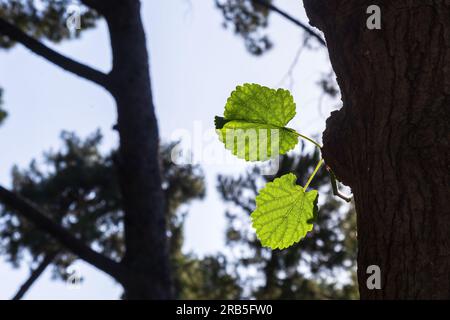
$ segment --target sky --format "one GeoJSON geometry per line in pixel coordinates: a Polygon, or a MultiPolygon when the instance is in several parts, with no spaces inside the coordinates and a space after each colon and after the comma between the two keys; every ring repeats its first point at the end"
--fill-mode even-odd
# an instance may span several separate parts
{"type": "MultiPolygon", "coordinates": [[[[216,190],[216,180],[219,173],[236,175],[243,172],[248,165],[239,161],[228,162],[222,146],[213,133],[213,120],[215,115],[222,115],[227,96],[238,84],[253,82],[272,87],[290,87],[290,82],[286,75],[302,45],[302,33],[299,28],[275,14],[271,15],[267,32],[275,47],[261,57],[252,56],[245,49],[243,40],[222,27],[223,16],[215,7],[213,0],[143,0],[142,14],[150,53],[150,68],[154,99],[162,141],[170,141],[182,138],[183,147],[194,152],[194,158],[206,174],[207,199],[191,203],[185,229],[185,244],[183,250],[200,256],[224,251],[225,206],[216,190]]],[[[115,105],[108,93],[91,83],[65,72],[18,45],[12,50],[0,52],[0,85],[4,90],[4,106],[10,115],[0,129],[0,147],[4,153],[0,155],[0,183],[9,187],[11,166],[26,167],[33,158],[41,159],[42,152],[50,149],[57,150],[61,145],[59,137],[62,130],[73,131],[84,137],[100,128],[104,136],[102,150],[106,152],[117,145],[117,134],[111,129],[116,121],[115,105]]],[[[291,91],[297,104],[297,115],[289,125],[303,134],[319,136],[325,126],[325,119],[339,102],[324,99],[321,113],[318,107],[321,91],[317,84],[321,74],[329,72],[330,67],[325,50],[303,51],[292,73],[293,79],[291,91]]],[[[118,299],[122,290],[110,277],[83,262],[77,262],[75,268],[85,281],[79,286],[72,286],[60,281],[53,281],[50,269],[45,272],[26,295],[25,299],[118,299]]],[[[97,28],[84,32],[80,39],[64,42],[58,45],[47,44],[60,52],[108,73],[111,63],[111,55],[105,22],[100,21],[97,28]]],[[[0,257],[0,299],[9,299],[28,276],[29,271],[27,265],[15,270],[0,257]]],[[[300,1],[278,0],[275,4],[292,15],[307,21],[300,1]]]]}

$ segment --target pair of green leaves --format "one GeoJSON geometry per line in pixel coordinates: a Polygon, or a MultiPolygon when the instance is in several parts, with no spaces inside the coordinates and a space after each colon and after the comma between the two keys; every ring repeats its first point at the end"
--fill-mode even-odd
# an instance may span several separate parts
{"type": "MultiPolygon", "coordinates": [[[[297,145],[300,135],[294,130],[286,127],[288,123],[296,114],[296,107],[292,96],[289,91],[282,89],[277,90],[254,84],[245,84],[236,88],[228,99],[225,108],[224,117],[215,117],[215,123],[217,132],[220,140],[224,143],[226,148],[239,158],[249,161],[265,161],[286,153],[297,145]]],[[[316,190],[308,192],[302,187],[296,184],[296,176],[291,173],[267,183],[256,198],[256,210],[251,214],[252,224],[262,245],[275,249],[282,249],[288,247],[304,238],[308,232],[312,230],[313,222],[317,213],[317,206],[318,194],[316,190]]]]}

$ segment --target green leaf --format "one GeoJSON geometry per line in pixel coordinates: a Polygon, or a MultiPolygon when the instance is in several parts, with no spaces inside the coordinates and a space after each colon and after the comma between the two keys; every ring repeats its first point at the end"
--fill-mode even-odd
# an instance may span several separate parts
{"type": "Polygon", "coordinates": [[[250,122],[265,123],[280,127],[284,127],[296,114],[296,107],[292,96],[288,90],[280,89],[271,89],[267,87],[256,84],[246,84],[236,87],[236,90],[232,92],[226,103],[224,115],[225,119],[234,120],[246,120],[250,122]]]}
{"type": "Polygon", "coordinates": [[[256,199],[256,209],[251,215],[253,227],[263,246],[269,247],[273,249],[283,249],[290,246],[304,238],[308,232],[312,230],[317,211],[318,192],[314,190],[307,192],[300,186],[296,184],[296,175],[289,173],[267,184],[260,192],[256,199]]]}
{"type": "Polygon", "coordinates": [[[226,103],[224,117],[215,117],[215,125],[219,138],[232,153],[240,158],[250,161],[263,161],[286,153],[295,147],[298,142],[298,134],[293,130],[285,127],[290,120],[295,116],[295,104],[292,96],[289,91],[282,89],[275,90],[256,84],[245,84],[242,86],[237,86],[236,90],[232,92],[226,103]]]}

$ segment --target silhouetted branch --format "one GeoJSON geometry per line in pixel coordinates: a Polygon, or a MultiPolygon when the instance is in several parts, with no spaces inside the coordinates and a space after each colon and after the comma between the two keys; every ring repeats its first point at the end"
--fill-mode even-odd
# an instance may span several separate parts
{"type": "Polygon", "coordinates": [[[102,14],[106,13],[104,12],[108,7],[108,5],[110,5],[111,0],[81,0],[81,1],[84,5],[89,7],[97,11],[98,13],[102,14]]]}
{"type": "Polygon", "coordinates": [[[67,249],[82,259],[119,280],[123,280],[123,267],[118,263],[93,250],[79,239],[74,236],[66,229],[53,221],[33,203],[10,191],[1,186],[0,187],[0,202],[3,203],[6,207],[11,209],[17,214],[22,216],[27,219],[43,232],[45,232],[54,238],[67,249]]]}
{"type": "Polygon", "coordinates": [[[307,33],[314,38],[322,45],[326,48],[326,43],[322,36],[316,32],[310,27],[308,25],[293,17],[287,13],[283,11],[271,3],[265,0],[251,0],[255,3],[275,12],[279,14],[285,18],[301,28],[307,33]]]}
{"type": "Polygon", "coordinates": [[[54,258],[55,258],[57,254],[56,253],[52,253],[50,254],[46,254],[43,259],[38,266],[38,267],[31,271],[31,273],[29,277],[22,285],[18,291],[12,299],[13,300],[18,300],[22,299],[25,294],[45,270],[52,262],[54,258]]]}
{"type": "Polygon", "coordinates": [[[63,69],[102,86],[103,87],[108,88],[108,77],[107,75],[88,66],[73,60],[57,52],[35,39],[28,35],[18,28],[4,19],[0,18],[0,33],[7,36],[12,40],[20,43],[36,54],[44,58],[63,69]]]}
{"type": "Polygon", "coordinates": [[[298,63],[300,57],[305,47],[306,38],[305,40],[302,45],[301,45],[297,51],[295,56],[287,72],[283,77],[279,83],[280,86],[287,78],[290,81],[287,85],[288,89],[293,90],[294,79],[293,74],[294,70],[298,63]]]}

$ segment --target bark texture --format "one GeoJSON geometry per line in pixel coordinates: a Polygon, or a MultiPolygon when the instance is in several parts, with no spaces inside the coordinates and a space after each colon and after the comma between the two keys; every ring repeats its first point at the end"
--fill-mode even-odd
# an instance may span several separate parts
{"type": "Polygon", "coordinates": [[[358,223],[358,276],[361,299],[450,299],[450,201],[449,190],[450,172],[449,153],[450,117],[450,1],[446,0],[377,0],[303,0],[311,24],[324,31],[330,56],[342,93],[343,109],[332,113],[323,136],[323,156],[341,181],[352,188],[356,204],[358,223]],[[369,30],[366,26],[367,8],[374,4],[381,7],[382,30],[369,30]],[[369,265],[377,265],[381,268],[382,290],[368,290],[366,269],[369,265]]]}
{"type": "Polygon", "coordinates": [[[113,57],[113,68],[110,75],[111,83],[111,91],[117,103],[118,117],[118,128],[120,139],[120,144],[118,162],[120,182],[125,214],[124,220],[126,253],[122,263],[128,270],[128,274],[122,283],[125,290],[125,299],[167,299],[172,297],[169,263],[165,229],[164,198],[161,184],[158,127],[153,105],[145,34],[140,15],[140,1],[116,1],[104,14],[109,27],[113,57]]]}

